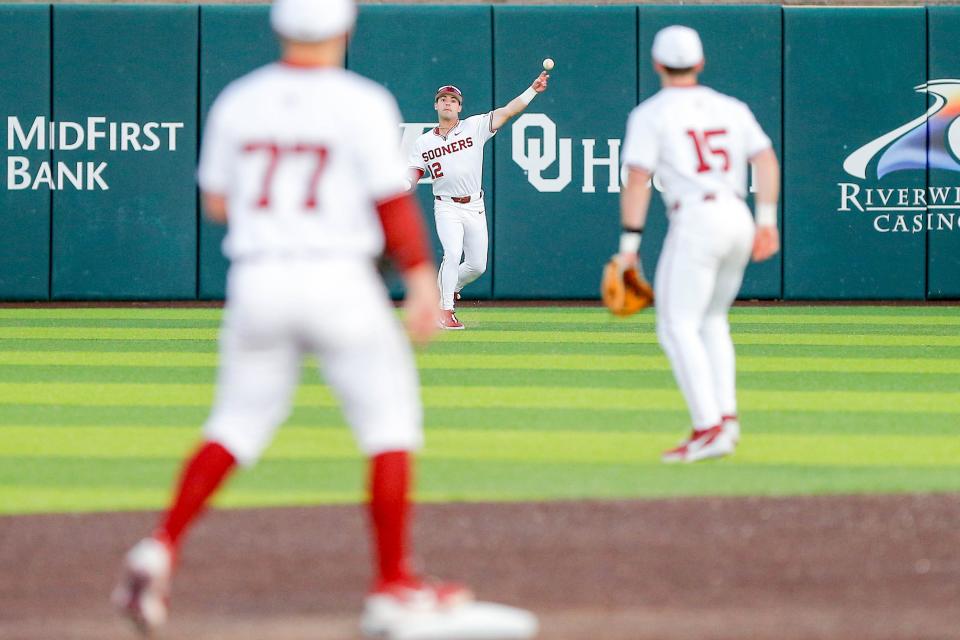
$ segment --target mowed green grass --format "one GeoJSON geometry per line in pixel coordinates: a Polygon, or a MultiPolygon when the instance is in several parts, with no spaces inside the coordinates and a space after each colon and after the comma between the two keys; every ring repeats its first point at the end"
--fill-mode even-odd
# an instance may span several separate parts
{"type": "MultiPolygon", "coordinates": [[[[597,308],[465,308],[460,315],[470,329],[445,335],[418,356],[426,411],[427,444],[417,467],[418,498],[427,501],[495,501],[586,498],[899,492],[952,492],[960,489],[960,310],[948,307],[754,307],[733,309],[732,323],[737,350],[743,441],[734,458],[686,466],[661,465],[658,454],[675,443],[690,428],[687,413],[654,334],[652,313],[618,321],[597,308]]],[[[219,309],[0,309],[0,514],[162,508],[184,457],[198,441],[214,390],[219,309]]],[[[330,393],[323,386],[312,362],[307,363],[293,413],[258,466],[236,475],[216,501],[222,507],[348,503],[363,499],[365,465],[330,393]]]]}

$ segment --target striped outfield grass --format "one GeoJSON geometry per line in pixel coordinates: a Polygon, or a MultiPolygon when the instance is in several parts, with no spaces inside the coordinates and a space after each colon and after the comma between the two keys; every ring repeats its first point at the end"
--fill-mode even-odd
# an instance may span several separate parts
{"type": "MultiPolygon", "coordinates": [[[[462,315],[470,330],[445,335],[419,356],[428,440],[418,471],[419,498],[427,501],[553,499],[728,494],[797,494],[960,490],[960,311],[946,307],[804,307],[735,308],[731,319],[736,342],[744,439],[735,458],[685,467],[660,465],[658,453],[675,442],[687,429],[687,413],[654,336],[652,314],[616,321],[599,309],[464,308],[462,315]]],[[[195,443],[213,394],[219,309],[51,309],[0,309],[0,513],[160,508],[181,460],[195,443]]],[[[354,502],[362,497],[363,464],[330,393],[307,370],[291,418],[257,468],[235,477],[218,502],[229,507],[354,502]]]]}

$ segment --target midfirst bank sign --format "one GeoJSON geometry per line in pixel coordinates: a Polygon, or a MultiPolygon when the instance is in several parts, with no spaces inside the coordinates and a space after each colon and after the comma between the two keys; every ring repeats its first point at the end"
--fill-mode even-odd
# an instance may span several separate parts
{"type": "Polygon", "coordinates": [[[101,116],[91,116],[82,121],[53,121],[41,116],[26,121],[14,116],[8,116],[6,126],[6,188],[11,191],[44,189],[53,190],[71,189],[85,191],[109,190],[108,173],[108,162],[99,160],[87,161],[48,161],[32,162],[25,153],[30,151],[147,152],[176,152],[178,148],[178,137],[184,128],[184,122],[141,122],[111,121],[101,116]]]}

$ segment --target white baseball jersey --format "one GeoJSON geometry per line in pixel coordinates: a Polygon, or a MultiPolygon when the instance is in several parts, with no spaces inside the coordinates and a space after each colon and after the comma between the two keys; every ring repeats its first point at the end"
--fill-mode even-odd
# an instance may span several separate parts
{"type": "Polygon", "coordinates": [[[771,146],[771,141],[758,124],[749,107],[740,101],[703,86],[665,88],[635,108],[628,118],[622,162],[625,166],[656,172],[663,187],[663,196],[668,209],[688,199],[695,200],[707,195],[733,195],[742,198],[746,195],[748,162],[750,157],[771,146]]]}
{"type": "Polygon", "coordinates": [[[485,143],[497,133],[492,128],[492,112],[473,116],[460,121],[444,136],[439,135],[439,129],[435,128],[419,137],[411,148],[408,163],[411,168],[419,169],[433,177],[433,194],[443,196],[464,196],[477,194],[481,191],[483,163],[483,148],[485,143]]]}
{"type": "Polygon", "coordinates": [[[206,121],[198,177],[203,192],[227,196],[229,225],[223,252],[232,260],[264,256],[373,257],[382,252],[383,232],[374,207],[376,202],[403,192],[407,170],[400,151],[399,111],[393,96],[378,84],[341,68],[300,68],[279,63],[265,66],[231,83],[216,100],[206,121]]]}

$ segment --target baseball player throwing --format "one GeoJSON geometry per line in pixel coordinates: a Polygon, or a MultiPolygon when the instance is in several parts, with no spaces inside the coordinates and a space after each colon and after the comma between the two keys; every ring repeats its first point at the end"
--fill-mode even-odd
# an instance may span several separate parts
{"type": "Polygon", "coordinates": [[[469,592],[456,585],[424,582],[412,573],[408,559],[410,453],[422,444],[422,412],[413,355],[373,261],[383,248],[404,275],[407,293],[405,322],[413,339],[426,342],[437,329],[439,304],[421,211],[406,187],[407,170],[399,146],[400,115],[394,98],[381,86],[343,69],[347,38],[357,12],[352,0],[274,0],[270,23],[282,42],[283,60],[252,72],[229,85],[215,101],[206,124],[198,173],[206,213],[215,220],[229,223],[224,249],[232,260],[220,344],[220,362],[215,403],[203,430],[203,441],[185,465],[173,500],[154,533],[126,554],[123,577],[112,599],[141,629],[148,630],[166,620],[173,563],[185,533],[234,467],[254,464],[288,414],[305,353],[316,353],[327,381],[339,399],[360,448],[369,458],[369,500],[376,576],[361,623],[366,634],[393,637],[415,609],[419,618],[470,600],[469,592]]]}
{"type": "Polygon", "coordinates": [[[434,107],[438,113],[439,125],[419,137],[414,144],[409,155],[410,179],[413,186],[427,173],[433,178],[434,210],[437,232],[443,248],[443,258],[437,279],[441,300],[441,328],[460,331],[465,327],[455,316],[455,302],[464,286],[480,277],[487,268],[488,233],[482,189],[483,147],[509,119],[521,113],[538,94],[546,90],[550,75],[543,71],[528,89],[505,105],[490,112],[461,119],[463,95],[457,87],[445,84],[436,91],[434,107]]]}
{"type": "Polygon", "coordinates": [[[624,266],[636,265],[651,194],[650,177],[656,172],[663,186],[663,196],[669,218],[669,229],[657,266],[655,281],[658,338],[672,366],[674,375],[689,408],[694,431],[681,444],[663,454],[664,462],[689,462],[732,454],[740,437],[735,388],[735,357],[727,317],[751,255],[756,262],[767,259],[779,250],[777,223],[779,166],[770,142],[746,104],[697,83],[705,62],[698,32],[684,26],[670,26],[657,33],[652,48],[654,67],[661,79],[662,90],[635,108],[628,118],[623,159],[628,179],[621,195],[622,231],[618,258],[624,266]],[[755,222],[745,203],[748,161],[755,165],[758,177],[755,222]]]}

